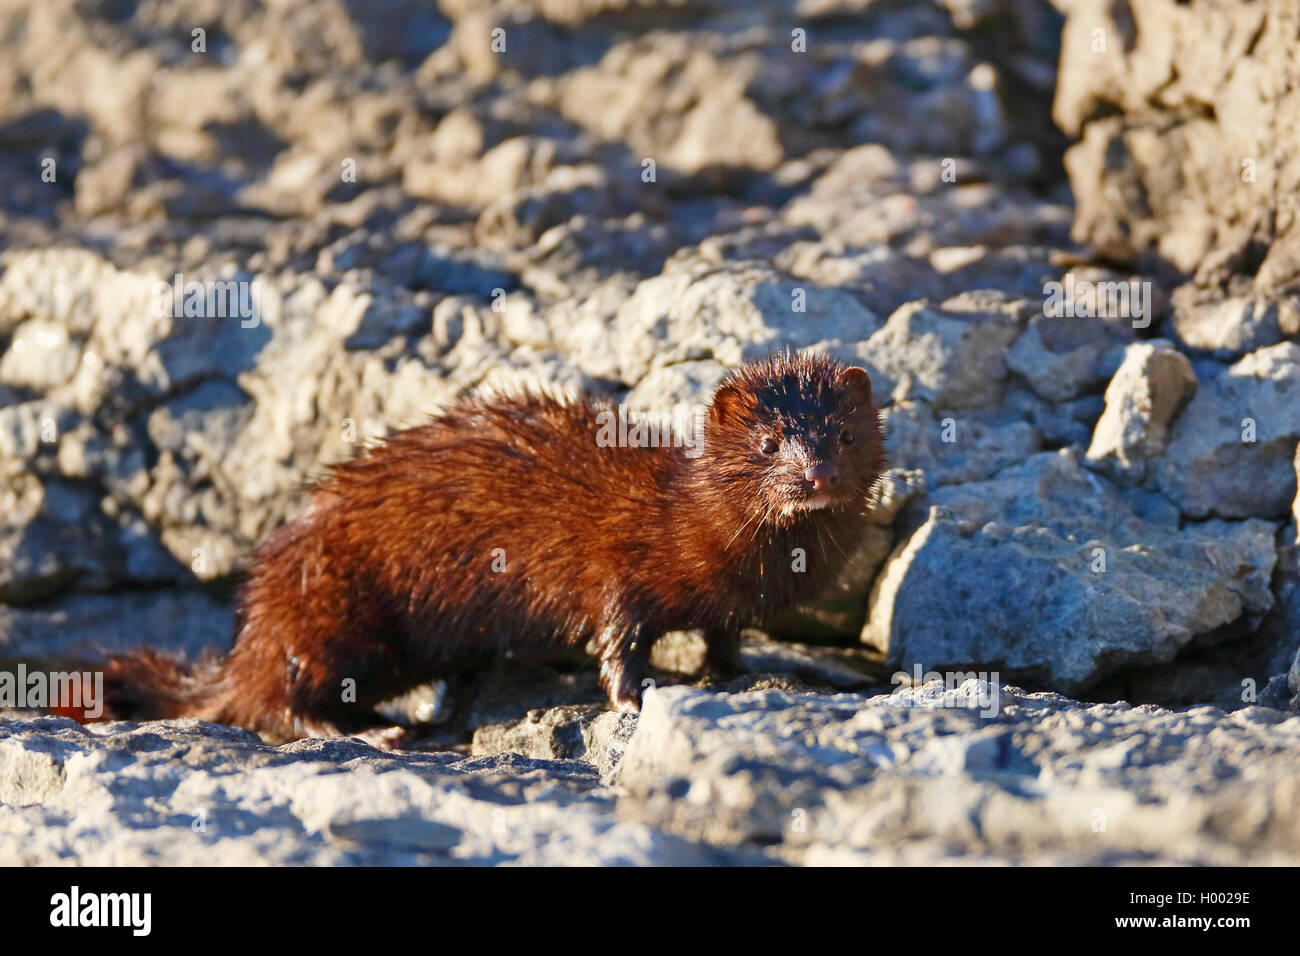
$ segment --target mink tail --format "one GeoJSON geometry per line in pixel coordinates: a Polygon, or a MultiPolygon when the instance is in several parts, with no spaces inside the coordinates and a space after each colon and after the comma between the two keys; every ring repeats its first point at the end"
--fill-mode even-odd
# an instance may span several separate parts
{"type": "Polygon", "coordinates": [[[52,713],[86,723],[92,720],[146,720],[188,717],[211,719],[220,706],[219,701],[222,689],[222,661],[214,654],[209,653],[196,662],[148,648],[139,649],[109,657],[94,669],[103,672],[102,713],[92,718],[87,714],[85,706],[58,706],[50,708],[52,713]]]}

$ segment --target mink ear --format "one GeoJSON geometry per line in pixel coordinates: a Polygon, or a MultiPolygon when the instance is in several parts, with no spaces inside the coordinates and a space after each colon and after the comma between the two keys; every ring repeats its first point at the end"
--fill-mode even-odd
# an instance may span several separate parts
{"type": "Polygon", "coordinates": [[[869,399],[872,395],[870,378],[868,374],[862,367],[852,366],[844,369],[838,374],[838,382],[849,389],[861,392],[869,399]]]}
{"type": "Polygon", "coordinates": [[[714,391],[710,409],[711,417],[717,421],[723,421],[733,416],[740,409],[743,398],[742,388],[734,382],[725,382],[714,391]]]}

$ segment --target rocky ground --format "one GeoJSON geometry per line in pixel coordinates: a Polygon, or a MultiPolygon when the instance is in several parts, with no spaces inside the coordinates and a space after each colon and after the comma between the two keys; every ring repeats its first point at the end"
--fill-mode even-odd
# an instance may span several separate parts
{"type": "Polygon", "coordinates": [[[1300,852],[1300,785],[1294,771],[1300,721],[1268,707],[1250,707],[1228,715],[1210,706],[1175,712],[1116,704],[1082,704],[1054,694],[1000,689],[996,718],[979,716],[990,686],[973,680],[949,694],[939,682],[891,695],[817,694],[772,690],[727,694],[680,686],[650,692],[639,718],[581,707],[538,712],[504,737],[477,738],[470,755],[381,753],[353,739],[308,740],[272,749],[244,731],[194,722],[79,725],[53,718],[0,727],[0,862],[117,865],[205,863],[380,864],[879,864],[1024,862],[1036,864],[1293,863],[1300,852]]]}
{"type": "Polygon", "coordinates": [[[466,714],[430,726],[414,752],[382,753],[354,740],[267,747],[244,732],[194,723],[78,725],[11,709],[0,720],[0,862],[920,863],[924,862],[1267,863],[1300,861],[1297,477],[1300,416],[1300,257],[1296,222],[1300,11],[1288,0],[771,0],[530,0],[414,2],[43,2],[0,9],[0,664],[7,670],[145,644],[195,652],[229,646],[233,591],[252,545],[304,506],[302,480],[469,389],[541,382],[587,389],[654,410],[701,399],[729,366],[782,346],[822,349],[868,367],[887,422],[893,492],[841,587],[746,646],[754,676],[720,688],[693,682],[699,642],[681,635],[658,650],[661,683],[638,718],[602,712],[592,670],[582,664],[485,674],[466,714]]]}

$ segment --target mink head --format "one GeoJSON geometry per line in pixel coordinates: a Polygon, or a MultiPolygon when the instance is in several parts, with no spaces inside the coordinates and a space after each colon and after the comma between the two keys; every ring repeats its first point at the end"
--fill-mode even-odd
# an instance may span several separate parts
{"type": "Polygon", "coordinates": [[[782,525],[822,509],[866,510],[885,465],[881,429],[867,372],[823,356],[782,354],[740,367],[718,386],[710,409],[706,450],[701,460],[707,479],[725,489],[728,497],[782,525]]]}

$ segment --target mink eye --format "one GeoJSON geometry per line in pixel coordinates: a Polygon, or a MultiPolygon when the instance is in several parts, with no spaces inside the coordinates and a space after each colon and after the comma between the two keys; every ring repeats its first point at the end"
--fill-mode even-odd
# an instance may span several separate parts
{"type": "Polygon", "coordinates": [[[779,447],[777,441],[770,437],[764,439],[760,444],[760,450],[765,455],[772,455],[776,453],[779,447]]]}
{"type": "Polygon", "coordinates": [[[848,445],[852,444],[854,440],[854,436],[852,432],[846,429],[840,433],[840,442],[844,445],[848,445]]]}

